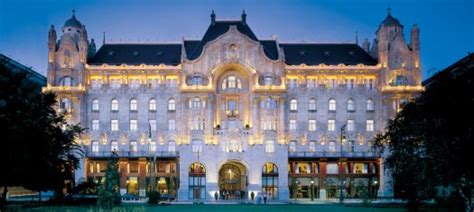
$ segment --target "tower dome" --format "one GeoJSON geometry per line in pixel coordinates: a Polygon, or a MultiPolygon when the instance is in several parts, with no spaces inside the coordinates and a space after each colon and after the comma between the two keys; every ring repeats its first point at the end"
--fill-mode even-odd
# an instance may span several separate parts
{"type": "Polygon", "coordinates": [[[75,16],[75,12],[73,9],[73,13],[72,17],[67,20],[64,25],[63,28],[67,27],[71,27],[82,28],[82,24],[75,16]]]}
{"type": "Polygon", "coordinates": [[[380,25],[380,27],[387,26],[393,26],[404,27],[400,24],[399,20],[393,17],[390,12],[390,9],[388,9],[388,13],[386,18],[382,22],[380,25]]]}

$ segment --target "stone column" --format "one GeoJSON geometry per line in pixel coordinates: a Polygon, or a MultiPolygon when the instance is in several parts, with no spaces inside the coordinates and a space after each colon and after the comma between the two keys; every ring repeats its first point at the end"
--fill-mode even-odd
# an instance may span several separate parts
{"type": "Polygon", "coordinates": [[[120,194],[123,195],[127,193],[126,183],[127,173],[127,160],[125,159],[121,159],[119,160],[119,164],[120,182],[120,194]]]}
{"type": "Polygon", "coordinates": [[[327,198],[326,189],[326,183],[325,185],[326,175],[327,171],[326,170],[327,161],[324,160],[319,162],[320,170],[319,174],[320,180],[319,178],[320,184],[320,199],[325,200],[327,198]]]}
{"type": "Polygon", "coordinates": [[[139,167],[139,178],[138,176],[139,183],[138,181],[139,187],[139,196],[141,197],[145,197],[146,195],[146,186],[147,188],[146,181],[146,176],[147,172],[146,167],[146,159],[144,158],[140,158],[138,162],[139,167]]]}

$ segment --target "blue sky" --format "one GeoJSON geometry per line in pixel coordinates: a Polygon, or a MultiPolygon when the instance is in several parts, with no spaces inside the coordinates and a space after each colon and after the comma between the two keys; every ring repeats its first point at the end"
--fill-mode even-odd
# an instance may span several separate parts
{"type": "Polygon", "coordinates": [[[102,44],[102,32],[106,32],[107,41],[122,42],[144,42],[181,41],[182,37],[190,39],[201,38],[210,23],[210,11],[214,9],[218,19],[239,19],[242,9],[246,10],[248,24],[259,38],[269,38],[273,35],[277,35],[280,41],[333,42],[355,42],[355,31],[359,31],[359,42],[366,38],[373,40],[377,27],[386,15],[388,6],[392,7],[392,15],[399,19],[405,28],[405,35],[409,36],[412,25],[416,23],[420,27],[422,67],[424,78],[432,74],[433,70],[441,70],[474,50],[474,0],[322,0],[241,0],[175,0],[171,1],[143,0],[130,1],[125,0],[0,0],[0,52],[9,56],[45,75],[47,66],[47,33],[50,25],[54,24],[59,30],[75,8],[79,20],[86,25],[90,38],[94,38],[97,44],[102,44]]]}

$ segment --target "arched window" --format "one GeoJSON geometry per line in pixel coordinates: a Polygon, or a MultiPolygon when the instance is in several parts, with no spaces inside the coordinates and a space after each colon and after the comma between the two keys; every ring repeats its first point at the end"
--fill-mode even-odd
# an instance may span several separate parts
{"type": "Polygon", "coordinates": [[[111,102],[111,111],[116,112],[119,110],[118,100],[116,99],[112,99],[111,102]]]}
{"type": "Polygon", "coordinates": [[[202,199],[206,198],[206,169],[204,165],[200,163],[196,162],[192,164],[191,164],[189,168],[188,175],[188,183],[189,187],[188,192],[189,190],[188,197],[190,199],[202,199]]]}
{"type": "Polygon", "coordinates": [[[397,86],[403,86],[407,85],[407,81],[408,81],[406,77],[401,75],[397,75],[394,79],[395,80],[391,83],[397,86]]]}
{"type": "Polygon", "coordinates": [[[92,102],[92,111],[99,111],[99,100],[97,99],[93,99],[92,102]]]}
{"type": "Polygon", "coordinates": [[[169,99],[168,102],[168,111],[175,111],[176,109],[176,103],[174,99],[169,99]]]}
{"type": "Polygon", "coordinates": [[[66,77],[63,77],[60,84],[63,86],[73,86],[73,78],[69,76],[64,76],[66,77]]]}
{"type": "Polygon", "coordinates": [[[347,103],[347,110],[350,111],[355,111],[355,103],[353,99],[349,99],[347,103]]]}
{"type": "Polygon", "coordinates": [[[367,101],[367,111],[373,111],[374,109],[374,105],[373,100],[369,99],[367,101]]]}
{"type": "Polygon", "coordinates": [[[156,111],[156,100],[154,99],[150,99],[149,102],[149,111],[156,111]]]}
{"type": "Polygon", "coordinates": [[[308,109],[311,113],[312,112],[316,111],[316,100],[313,98],[312,97],[309,101],[308,105],[308,109]]]}
{"type": "Polygon", "coordinates": [[[236,89],[234,88],[241,89],[242,89],[242,83],[240,79],[238,77],[234,76],[228,76],[222,81],[221,88],[224,90],[228,88],[231,89],[236,89]]]}
{"type": "Polygon", "coordinates": [[[297,111],[297,106],[298,108],[297,104],[297,100],[296,99],[292,99],[291,101],[290,99],[290,110],[293,111],[297,111]]]}
{"type": "Polygon", "coordinates": [[[275,151],[274,147],[275,149],[274,144],[274,140],[266,140],[265,143],[265,152],[269,153],[273,153],[275,151]]]}
{"type": "Polygon", "coordinates": [[[336,111],[336,100],[331,98],[329,101],[329,108],[328,106],[329,111],[336,111]]]}
{"type": "Polygon", "coordinates": [[[135,99],[131,99],[130,102],[130,110],[133,111],[137,111],[138,105],[137,100],[135,99]]]}
{"type": "Polygon", "coordinates": [[[275,163],[268,162],[266,164],[265,162],[262,172],[262,190],[266,195],[268,199],[278,199],[278,186],[279,182],[278,173],[278,168],[275,163]]]}

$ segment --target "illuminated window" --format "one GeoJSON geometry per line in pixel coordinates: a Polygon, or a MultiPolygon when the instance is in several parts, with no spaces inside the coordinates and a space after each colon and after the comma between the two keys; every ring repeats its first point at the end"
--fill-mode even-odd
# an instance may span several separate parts
{"type": "Polygon", "coordinates": [[[175,152],[176,150],[176,142],[171,140],[169,141],[168,142],[168,152],[175,152]]]}
{"type": "Polygon", "coordinates": [[[130,79],[129,81],[129,85],[131,89],[138,89],[140,85],[140,80],[138,79],[130,79]]]}
{"type": "Polygon", "coordinates": [[[265,152],[269,153],[273,153],[275,150],[274,141],[272,140],[266,140],[265,143],[265,152]]]}
{"type": "Polygon", "coordinates": [[[137,100],[135,99],[131,99],[130,104],[130,110],[133,111],[137,111],[138,105],[137,100]]]}
{"type": "Polygon", "coordinates": [[[370,132],[374,131],[374,121],[372,120],[367,120],[366,123],[366,131],[370,132]]]}
{"type": "Polygon", "coordinates": [[[336,163],[327,163],[326,168],[327,172],[326,170],[327,174],[338,174],[338,164],[336,163]]]}
{"type": "Polygon", "coordinates": [[[99,120],[92,120],[92,128],[91,126],[92,131],[99,131],[99,120]]]}
{"type": "Polygon", "coordinates": [[[335,152],[336,150],[336,142],[334,141],[330,141],[329,144],[329,152],[335,152]]]}
{"type": "Polygon", "coordinates": [[[156,143],[155,141],[151,141],[149,144],[149,151],[154,152],[155,152],[157,148],[156,143]]]}
{"type": "Polygon", "coordinates": [[[198,153],[196,152],[202,152],[202,140],[192,140],[192,152],[198,153]]]}
{"type": "Polygon", "coordinates": [[[289,146],[289,147],[288,151],[291,152],[296,152],[296,141],[290,141],[289,146]]]}
{"type": "Polygon", "coordinates": [[[296,165],[295,174],[310,174],[311,172],[311,163],[305,162],[297,162],[296,165]]]}
{"type": "Polygon", "coordinates": [[[336,100],[331,98],[329,101],[329,108],[328,106],[329,111],[336,111],[336,100]]]}
{"type": "Polygon", "coordinates": [[[149,111],[156,111],[156,100],[154,99],[150,99],[149,102],[149,111]]]}
{"type": "Polygon", "coordinates": [[[235,139],[231,139],[228,143],[227,152],[240,152],[240,143],[239,141],[235,139]]]}
{"type": "Polygon", "coordinates": [[[133,131],[137,131],[137,124],[138,126],[137,120],[130,120],[130,131],[135,132],[133,131]]]}
{"type": "Polygon", "coordinates": [[[264,85],[269,86],[267,85],[272,85],[273,83],[273,77],[271,76],[265,76],[264,79],[264,85]]]}
{"type": "Polygon", "coordinates": [[[309,151],[311,152],[315,152],[316,150],[316,141],[310,141],[309,144],[309,151]]]}
{"type": "Polygon", "coordinates": [[[355,130],[355,121],[353,120],[347,120],[347,131],[351,132],[355,130]]]}
{"type": "Polygon", "coordinates": [[[73,86],[73,78],[69,76],[64,76],[66,77],[63,77],[61,84],[63,86],[73,86]]]}
{"type": "Polygon", "coordinates": [[[97,99],[93,99],[92,102],[92,111],[99,111],[99,100],[97,99]]]}
{"type": "Polygon", "coordinates": [[[156,122],[156,120],[149,120],[149,127],[151,131],[156,131],[157,127],[156,122]]]}
{"type": "Polygon", "coordinates": [[[102,80],[98,79],[95,79],[91,80],[91,88],[94,89],[100,89],[102,86],[102,80]]]}
{"type": "Polygon", "coordinates": [[[311,113],[312,112],[316,111],[316,100],[312,98],[309,100],[308,109],[311,113]]]}
{"type": "Polygon", "coordinates": [[[335,131],[335,120],[328,120],[328,124],[327,131],[335,131]]]}
{"type": "Polygon", "coordinates": [[[353,99],[349,99],[347,103],[347,110],[350,112],[355,111],[355,103],[353,99]]]}
{"type": "Polygon", "coordinates": [[[374,111],[374,105],[373,100],[369,99],[367,101],[367,111],[374,111]]]}
{"type": "Polygon", "coordinates": [[[119,150],[119,146],[117,141],[111,141],[111,151],[115,152],[119,150]]]}
{"type": "Polygon", "coordinates": [[[111,120],[111,131],[118,131],[119,127],[119,124],[118,120],[111,120]]]}
{"type": "Polygon", "coordinates": [[[297,105],[297,100],[296,99],[292,99],[291,101],[290,99],[290,111],[297,111],[298,106],[297,105]]]}
{"type": "Polygon", "coordinates": [[[308,123],[308,131],[316,131],[316,120],[312,119],[314,120],[309,120],[308,123]]]}
{"type": "Polygon", "coordinates": [[[110,81],[110,85],[111,89],[119,89],[121,85],[121,80],[119,79],[111,79],[110,81]]]}
{"type": "Polygon", "coordinates": [[[176,109],[176,103],[174,99],[169,99],[168,102],[168,111],[175,111],[176,109]]]}
{"type": "Polygon", "coordinates": [[[93,141],[92,140],[91,145],[92,152],[96,153],[99,152],[99,142],[95,141],[93,141]]]}
{"type": "Polygon", "coordinates": [[[168,129],[169,131],[173,131],[176,130],[176,123],[174,119],[170,119],[169,121],[168,119],[168,129]]]}
{"type": "Polygon", "coordinates": [[[119,106],[118,101],[117,99],[112,99],[111,104],[111,111],[113,112],[117,112],[119,110],[119,106]]]}
{"type": "Polygon", "coordinates": [[[137,141],[130,141],[130,145],[129,148],[131,152],[137,152],[138,150],[138,148],[137,141]]]}
{"type": "Polygon", "coordinates": [[[297,126],[296,121],[297,120],[291,119],[289,121],[289,130],[293,131],[297,130],[297,126]]]}

